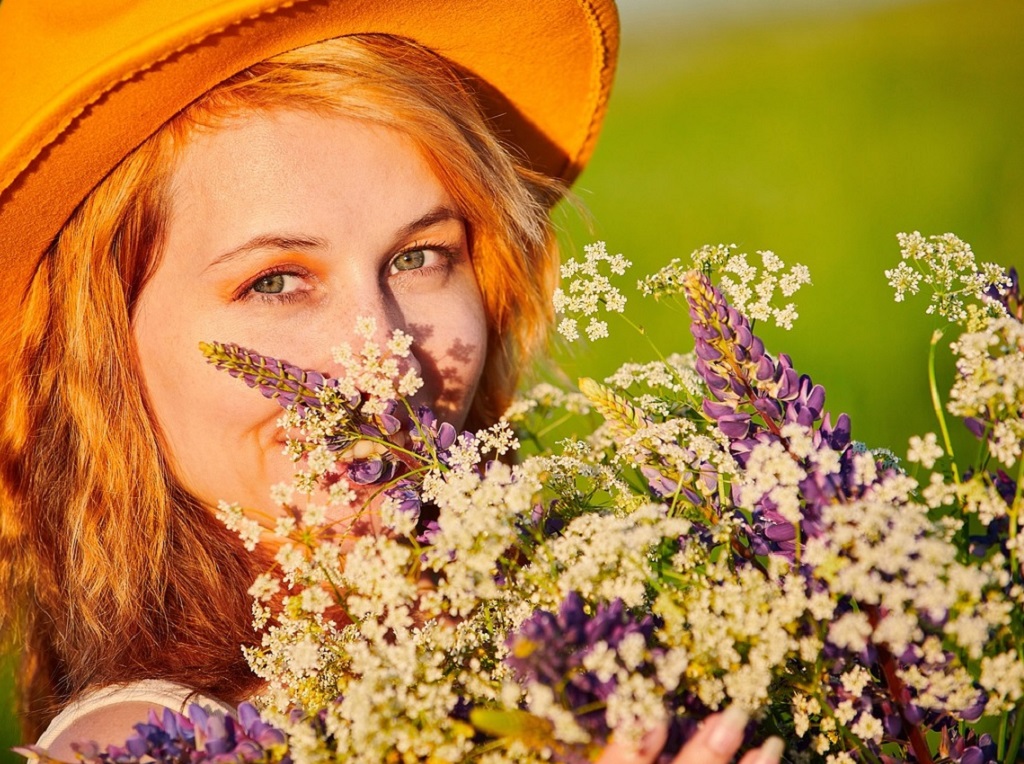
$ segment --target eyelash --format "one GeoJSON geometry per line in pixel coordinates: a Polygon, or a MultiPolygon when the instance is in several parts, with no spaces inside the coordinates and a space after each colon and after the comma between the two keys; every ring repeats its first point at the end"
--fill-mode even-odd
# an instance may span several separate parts
{"type": "Polygon", "coordinates": [[[252,300],[275,304],[296,302],[305,296],[307,290],[300,290],[284,293],[264,293],[254,291],[255,285],[263,279],[276,276],[291,276],[299,278],[309,278],[309,272],[293,265],[271,267],[260,272],[253,277],[236,292],[235,299],[239,301],[252,300]]]}
{"type": "Polygon", "coordinates": [[[419,276],[428,275],[439,269],[446,269],[454,262],[460,253],[459,249],[450,243],[437,241],[432,243],[416,242],[395,254],[389,261],[388,266],[389,275],[395,262],[404,255],[419,251],[434,252],[441,256],[442,262],[432,265],[408,271],[400,271],[403,275],[419,276]]]}
{"type": "MultiPolygon", "coordinates": [[[[265,293],[253,291],[255,285],[262,279],[277,276],[291,276],[299,278],[308,278],[310,274],[305,270],[290,265],[269,268],[257,274],[238,290],[235,300],[255,300],[273,304],[291,304],[304,298],[307,290],[299,290],[283,293],[265,293]]],[[[405,255],[419,251],[427,251],[434,252],[441,256],[443,262],[407,271],[398,271],[401,275],[418,277],[429,275],[440,269],[447,269],[461,253],[455,246],[446,242],[416,242],[396,253],[388,262],[388,276],[392,275],[391,270],[396,260],[405,255]]]]}

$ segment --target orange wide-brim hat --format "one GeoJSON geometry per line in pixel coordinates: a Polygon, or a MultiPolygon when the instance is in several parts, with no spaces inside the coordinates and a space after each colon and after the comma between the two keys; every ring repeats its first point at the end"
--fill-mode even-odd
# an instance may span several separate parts
{"type": "Polygon", "coordinates": [[[73,211],[114,166],[174,115],[213,86],[255,63],[303,45],[350,34],[385,33],[412,39],[448,59],[478,84],[484,108],[502,139],[518,149],[541,172],[571,183],[591,154],[606,107],[616,59],[619,26],[613,0],[0,0],[0,270],[4,275],[4,297],[0,302],[0,346],[8,345],[10,327],[36,264],[73,211]]]}

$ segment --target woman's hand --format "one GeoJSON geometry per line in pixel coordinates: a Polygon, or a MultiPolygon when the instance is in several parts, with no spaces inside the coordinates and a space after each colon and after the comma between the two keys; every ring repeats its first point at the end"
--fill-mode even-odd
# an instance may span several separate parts
{"type": "MultiPolygon", "coordinates": [[[[682,749],[673,760],[671,764],[729,764],[741,744],[749,717],[739,708],[731,707],[723,712],[709,716],[696,734],[682,749]]],[[[628,744],[610,743],[596,764],[650,764],[656,760],[666,740],[667,730],[662,727],[648,734],[641,742],[639,749],[628,744]]],[[[740,759],[739,764],[779,764],[784,748],[783,740],[773,736],[760,747],[749,751],[740,759]]]]}

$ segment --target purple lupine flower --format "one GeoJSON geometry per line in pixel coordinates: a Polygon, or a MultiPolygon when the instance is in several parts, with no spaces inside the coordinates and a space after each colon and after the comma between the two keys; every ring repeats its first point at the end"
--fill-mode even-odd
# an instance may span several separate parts
{"type": "MultiPolygon", "coordinates": [[[[319,408],[321,404],[316,394],[319,389],[337,387],[337,380],[316,371],[303,369],[287,362],[263,355],[234,344],[200,342],[200,349],[212,365],[245,382],[248,386],[258,389],[265,396],[275,400],[285,407],[295,405],[301,414],[305,408],[319,408]]],[[[350,401],[349,405],[354,406],[355,402],[350,401]]]]}
{"type": "Polygon", "coordinates": [[[422,499],[415,482],[406,479],[400,481],[393,486],[384,491],[385,496],[397,502],[398,511],[413,517],[418,524],[422,507],[422,499]]]}
{"type": "Polygon", "coordinates": [[[646,480],[651,491],[659,498],[663,498],[674,495],[679,488],[678,481],[666,476],[654,466],[648,465],[641,465],[641,472],[646,480]]]}
{"type": "MultiPolygon", "coordinates": [[[[419,406],[416,412],[418,427],[412,428],[412,436],[413,450],[422,456],[427,457],[433,452],[441,463],[447,465],[448,450],[455,444],[459,434],[455,427],[449,423],[440,421],[428,406],[419,406]]],[[[471,433],[466,432],[464,436],[470,437],[471,433]]]]}
{"type": "Polygon", "coordinates": [[[763,342],[753,333],[748,319],[732,307],[704,275],[692,270],[684,279],[684,290],[688,304],[697,357],[696,368],[715,398],[704,402],[703,410],[731,440],[740,442],[734,452],[741,464],[760,433],[768,433],[778,438],[779,427],[787,423],[797,423],[814,430],[816,445],[825,444],[840,452],[850,441],[849,419],[844,413],[833,424],[825,409],[825,389],[794,371],[790,357],[781,353],[776,361],[766,353],[763,342]]]}
{"type": "Polygon", "coordinates": [[[943,730],[939,745],[940,751],[946,751],[949,761],[958,764],[998,764],[998,747],[988,733],[979,735],[976,730],[968,730],[962,735],[955,725],[943,730]]]}
{"type": "Polygon", "coordinates": [[[417,539],[421,544],[432,545],[441,531],[440,526],[436,520],[430,520],[425,526],[417,539]]]}
{"type": "Polygon", "coordinates": [[[365,459],[353,460],[347,467],[347,476],[354,483],[361,485],[367,485],[385,483],[391,480],[397,472],[397,464],[393,458],[389,458],[389,453],[365,459]]]}
{"type": "MultiPolygon", "coordinates": [[[[799,531],[808,537],[821,533],[820,512],[826,504],[859,494],[864,488],[853,484],[852,460],[848,452],[851,443],[850,418],[844,413],[834,421],[825,408],[825,390],[808,376],[797,373],[788,354],[780,354],[776,360],[766,352],[763,342],[753,332],[746,316],[729,306],[722,294],[700,273],[692,270],[683,280],[697,354],[696,368],[713,396],[703,401],[702,410],[730,441],[730,451],[741,466],[746,466],[755,446],[775,442],[787,443],[780,433],[786,424],[797,424],[808,432],[816,449],[830,448],[842,454],[840,475],[823,474],[814,469],[812,460],[802,460],[808,474],[800,486],[805,505],[799,531]]],[[[798,540],[795,526],[778,512],[775,504],[766,496],[754,505],[753,522],[747,525],[751,547],[756,554],[775,553],[793,559],[798,540]]]]}

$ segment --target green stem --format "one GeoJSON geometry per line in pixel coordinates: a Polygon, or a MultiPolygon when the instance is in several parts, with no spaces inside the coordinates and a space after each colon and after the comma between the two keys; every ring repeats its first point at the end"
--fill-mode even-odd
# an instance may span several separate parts
{"type": "Polygon", "coordinates": [[[616,313],[625,323],[639,334],[643,336],[660,361],[667,364],[666,359],[656,344],[643,327],[636,323],[624,313],[616,313]]]}
{"type": "Polygon", "coordinates": [[[1022,489],[1024,489],[1024,457],[1019,461],[1016,483],[1015,495],[1008,512],[1010,547],[1012,551],[1010,557],[1011,572],[1013,579],[1017,579],[1020,568],[1019,552],[1017,546],[1014,542],[1019,532],[1018,523],[1022,502],[1022,489]]]}
{"type": "Polygon", "coordinates": [[[1024,457],[1022,457],[1019,463],[1016,482],[1017,484],[1014,499],[1011,507],[1013,511],[1017,512],[1021,509],[1022,499],[1024,496],[1024,457]]]}
{"type": "Polygon", "coordinates": [[[944,445],[951,460],[951,468],[954,481],[959,486],[960,479],[946,420],[942,405],[937,382],[935,366],[935,350],[938,342],[943,336],[941,331],[937,330],[932,335],[929,349],[928,366],[929,387],[934,411],[936,415],[943,438],[944,445]]]}
{"type": "Polygon", "coordinates": [[[545,436],[550,432],[571,419],[575,415],[570,413],[566,413],[537,432],[533,439],[540,446],[539,438],[545,436]]]}
{"type": "Polygon", "coordinates": [[[1020,703],[1015,709],[1016,715],[1009,747],[1006,752],[1008,755],[1004,758],[1000,757],[1001,760],[1009,762],[1016,762],[1024,736],[1024,703],[1020,703]]]}

